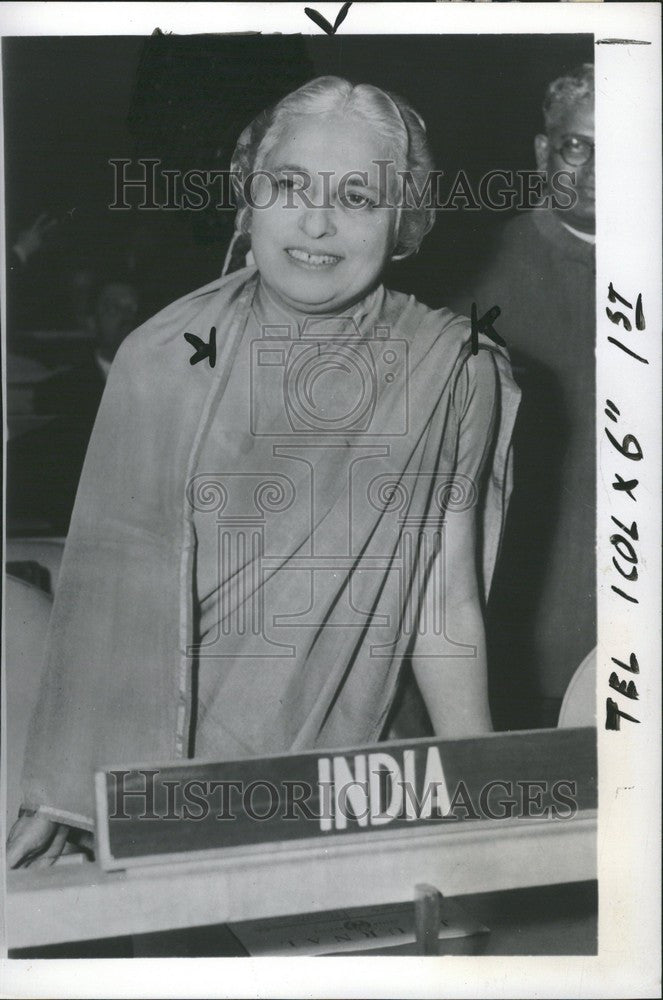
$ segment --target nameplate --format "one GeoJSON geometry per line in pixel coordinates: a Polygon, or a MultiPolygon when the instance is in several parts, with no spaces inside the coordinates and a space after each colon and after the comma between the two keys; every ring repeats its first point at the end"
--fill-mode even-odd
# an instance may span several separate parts
{"type": "Polygon", "coordinates": [[[375,744],[363,747],[221,762],[190,760],[174,763],[117,766],[96,774],[97,842],[100,863],[108,870],[160,861],[189,860],[232,849],[245,849],[264,844],[326,839],[451,824],[457,826],[489,820],[497,824],[533,818],[559,823],[597,805],[596,729],[588,728],[494,734],[480,739],[445,741],[425,739],[375,744]]]}

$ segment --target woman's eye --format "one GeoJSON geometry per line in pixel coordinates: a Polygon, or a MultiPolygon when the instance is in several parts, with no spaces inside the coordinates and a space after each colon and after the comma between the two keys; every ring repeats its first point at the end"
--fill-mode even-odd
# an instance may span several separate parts
{"type": "Polygon", "coordinates": [[[278,179],[278,186],[280,190],[297,190],[305,188],[303,177],[286,176],[278,179]]]}
{"type": "Polygon", "coordinates": [[[373,207],[374,203],[372,199],[368,196],[354,192],[346,192],[344,199],[348,205],[349,205],[353,208],[373,207]]]}

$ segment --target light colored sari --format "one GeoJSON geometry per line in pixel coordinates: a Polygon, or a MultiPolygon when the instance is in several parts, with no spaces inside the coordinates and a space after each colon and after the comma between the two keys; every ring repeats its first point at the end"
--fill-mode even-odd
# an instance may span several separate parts
{"type": "Polygon", "coordinates": [[[24,803],[72,826],[93,827],[93,771],[143,761],[165,762],[191,753],[195,722],[195,754],[228,758],[349,745],[377,740],[393,699],[400,667],[422,626],[428,582],[449,512],[476,504],[480,525],[479,571],[485,596],[491,583],[511,487],[510,442],[519,397],[505,352],[480,335],[478,356],[472,360],[469,322],[445,310],[432,311],[412,298],[378,288],[344,321],[319,320],[306,330],[265,330],[265,311],[253,307],[258,280],[253,267],[214,282],[168,307],[127,338],[112,367],[81,477],[52,616],[45,679],[31,730],[25,766],[24,803]],[[461,422],[457,394],[470,364],[491,367],[496,388],[494,432],[482,485],[458,467],[461,422]],[[328,366],[332,355],[366,379],[367,392],[354,409],[339,380],[309,395],[306,364],[328,366]],[[185,331],[207,342],[216,329],[217,363],[191,363],[185,331]]]}

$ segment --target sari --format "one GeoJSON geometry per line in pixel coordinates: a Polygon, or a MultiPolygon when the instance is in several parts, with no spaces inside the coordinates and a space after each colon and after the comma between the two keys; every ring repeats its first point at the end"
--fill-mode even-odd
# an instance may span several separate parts
{"type": "Polygon", "coordinates": [[[477,358],[473,358],[469,321],[379,286],[347,317],[323,317],[308,324],[265,321],[253,306],[260,283],[255,268],[246,268],[178,300],[126,339],[112,366],[81,476],[52,615],[44,680],[31,726],[24,770],[24,803],[63,823],[94,828],[94,771],[150,760],[165,763],[204,752],[224,759],[348,745],[377,739],[389,711],[402,663],[412,651],[426,614],[442,637],[443,593],[429,586],[443,543],[445,517],[476,505],[480,543],[478,566],[484,597],[490,587],[511,489],[511,435],[519,398],[506,352],[479,334],[477,358]],[[461,427],[457,395],[471,364],[489,365],[496,386],[495,429],[481,488],[457,468],[461,427]],[[216,355],[191,364],[191,341],[216,342],[216,355]]]}

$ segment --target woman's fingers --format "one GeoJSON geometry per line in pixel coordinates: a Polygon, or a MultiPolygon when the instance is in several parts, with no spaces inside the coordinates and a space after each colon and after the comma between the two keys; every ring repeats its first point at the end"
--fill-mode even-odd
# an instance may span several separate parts
{"type": "Polygon", "coordinates": [[[87,851],[94,853],[95,846],[94,841],[94,836],[92,832],[84,831],[78,836],[77,842],[79,846],[87,851]]]}
{"type": "MultiPolygon", "coordinates": [[[[53,839],[60,825],[39,814],[29,816],[25,815],[19,818],[12,828],[8,837],[6,855],[8,868],[19,867],[29,862],[29,860],[47,848],[53,839]]],[[[66,839],[66,827],[64,827],[66,839]]]]}
{"type": "Polygon", "coordinates": [[[37,869],[50,867],[62,853],[70,829],[64,825],[59,825],[51,842],[45,851],[37,857],[34,861],[30,862],[30,866],[37,869]]]}

